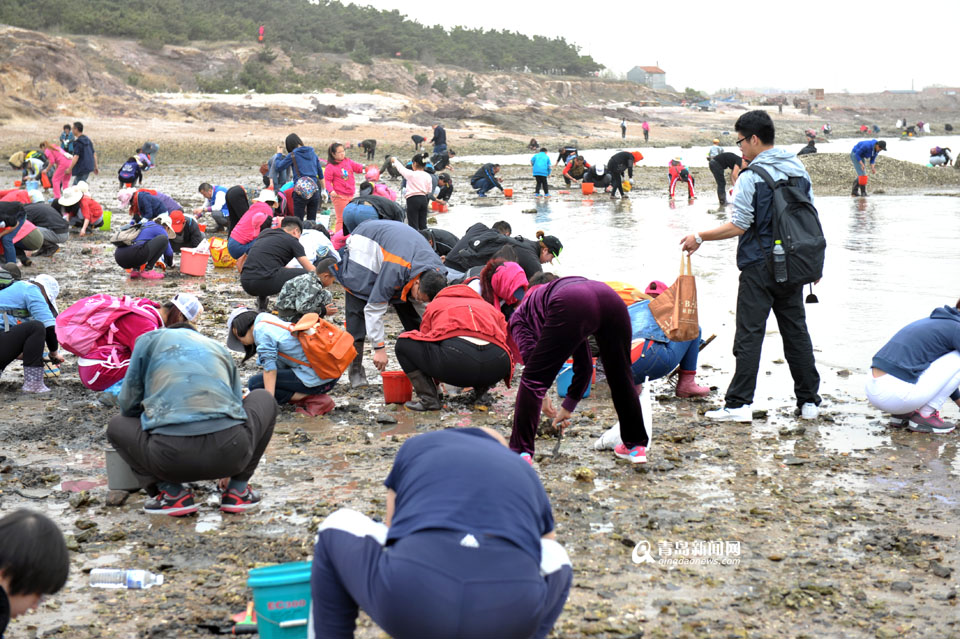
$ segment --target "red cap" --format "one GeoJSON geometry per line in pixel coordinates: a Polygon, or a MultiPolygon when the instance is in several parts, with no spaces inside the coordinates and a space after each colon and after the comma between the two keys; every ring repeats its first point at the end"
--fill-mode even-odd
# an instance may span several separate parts
{"type": "Polygon", "coordinates": [[[185,224],[185,217],[183,211],[180,210],[176,210],[170,213],[170,217],[172,222],[172,228],[175,233],[181,233],[185,224]]]}

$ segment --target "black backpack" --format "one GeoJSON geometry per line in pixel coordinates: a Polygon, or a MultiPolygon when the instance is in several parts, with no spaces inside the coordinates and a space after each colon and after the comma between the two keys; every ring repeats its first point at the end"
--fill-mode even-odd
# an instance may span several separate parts
{"type": "Polygon", "coordinates": [[[760,176],[771,190],[773,195],[772,224],[774,240],[780,240],[785,250],[787,270],[787,280],[784,284],[795,285],[803,285],[817,281],[822,277],[825,254],[826,242],[816,209],[807,195],[807,189],[800,177],[790,176],[786,179],[775,182],[763,168],[751,165],[740,172],[753,171],[760,176]]]}

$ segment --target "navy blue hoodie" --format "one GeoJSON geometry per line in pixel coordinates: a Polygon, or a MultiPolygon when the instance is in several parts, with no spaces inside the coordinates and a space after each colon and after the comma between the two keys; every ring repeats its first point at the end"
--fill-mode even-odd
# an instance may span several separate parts
{"type": "MultiPolygon", "coordinates": [[[[873,357],[872,366],[908,383],[916,383],[919,377],[935,360],[952,351],[960,351],[960,309],[950,306],[934,309],[929,317],[912,322],[896,333],[873,357]]],[[[954,399],[960,398],[960,392],[955,391],[950,398],[954,399]]]]}

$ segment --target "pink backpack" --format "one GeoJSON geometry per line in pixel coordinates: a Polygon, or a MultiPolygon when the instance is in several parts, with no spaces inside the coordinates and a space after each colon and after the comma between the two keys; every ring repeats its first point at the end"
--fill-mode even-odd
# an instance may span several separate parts
{"type": "Polygon", "coordinates": [[[132,350],[132,342],[138,335],[163,325],[159,310],[159,304],[144,298],[132,298],[127,296],[115,297],[105,294],[99,294],[79,300],[58,315],[56,322],[56,334],[60,345],[73,354],[83,357],[92,352],[96,347],[118,343],[131,342],[124,345],[132,350]],[[122,331],[117,325],[118,321],[129,316],[145,329],[132,336],[116,335],[122,331]]]}

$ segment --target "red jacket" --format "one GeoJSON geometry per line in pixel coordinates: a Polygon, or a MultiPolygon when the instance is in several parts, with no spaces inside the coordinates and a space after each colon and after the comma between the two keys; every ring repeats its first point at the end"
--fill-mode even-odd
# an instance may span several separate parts
{"type": "Polygon", "coordinates": [[[672,159],[668,165],[669,177],[672,178],[679,177],[681,172],[683,171],[685,167],[682,163],[672,159]]]}
{"type": "Polygon", "coordinates": [[[508,387],[513,373],[514,361],[512,350],[508,345],[507,326],[502,313],[465,284],[445,287],[428,305],[422,319],[420,329],[403,333],[398,336],[421,341],[436,342],[456,337],[471,337],[487,341],[503,349],[510,356],[510,374],[504,379],[508,387]]]}

